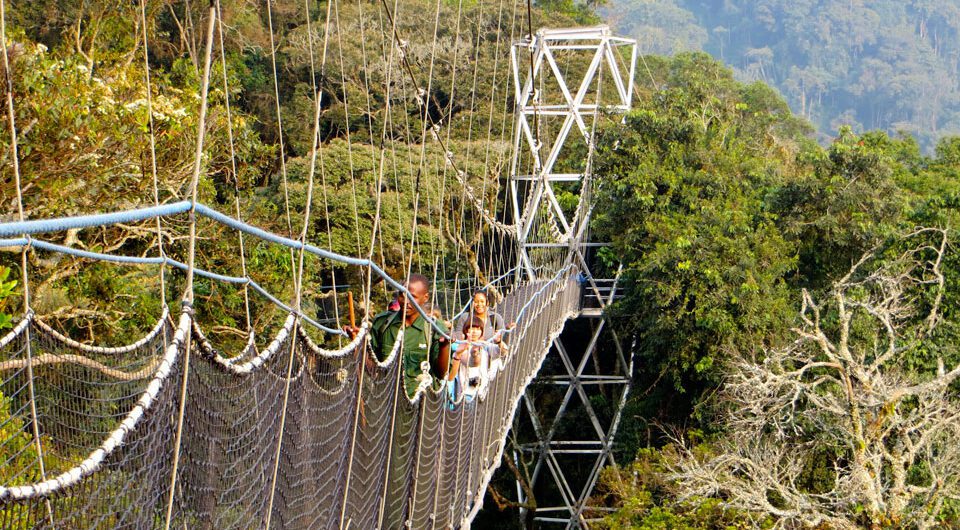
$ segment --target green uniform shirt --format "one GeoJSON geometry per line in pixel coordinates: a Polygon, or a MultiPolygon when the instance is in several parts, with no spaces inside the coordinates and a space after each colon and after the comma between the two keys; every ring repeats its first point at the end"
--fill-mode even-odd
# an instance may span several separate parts
{"type": "MultiPolygon", "coordinates": [[[[404,329],[404,338],[400,353],[404,380],[408,395],[412,397],[418,385],[417,376],[422,372],[420,364],[429,359],[432,375],[436,378],[442,378],[444,374],[437,374],[435,368],[439,356],[441,341],[436,339],[436,330],[419,314],[414,323],[404,329]]],[[[387,311],[377,315],[372,322],[370,337],[371,348],[380,361],[385,360],[392,350],[403,323],[402,314],[398,311],[387,311]]],[[[449,333],[443,323],[438,321],[438,325],[445,333],[449,333]]]]}

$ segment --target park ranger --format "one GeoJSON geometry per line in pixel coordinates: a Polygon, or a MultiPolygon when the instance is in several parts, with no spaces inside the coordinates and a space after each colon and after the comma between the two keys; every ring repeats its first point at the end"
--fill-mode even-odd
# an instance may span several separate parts
{"type": "MultiPolygon", "coordinates": [[[[422,308],[426,305],[430,298],[429,280],[421,274],[410,274],[406,283],[407,294],[402,291],[397,294],[399,309],[385,311],[375,316],[371,324],[369,341],[372,350],[379,361],[384,361],[391,352],[399,334],[403,329],[403,340],[399,352],[403,378],[407,394],[412,397],[418,387],[420,374],[427,374],[440,381],[445,377],[449,364],[449,343],[446,338],[448,331],[441,319],[435,322],[442,332],[437,330],[419,312],[414,302],[422,308]]],[[[353,337],[358,330],[353,328],[348,330],[353,337]]]]}

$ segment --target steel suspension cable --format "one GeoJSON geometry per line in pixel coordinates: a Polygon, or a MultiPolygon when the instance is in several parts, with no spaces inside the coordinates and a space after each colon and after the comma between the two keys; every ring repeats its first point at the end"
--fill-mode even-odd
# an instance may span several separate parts
{"type": "MultiPolygon", "coordinates": [[[[426,137],[429,126],[428,119],[430,108],[429,102],[433,99],[429,96],[433,92],[433,77],[437,53],[437,45],[438,39],[441,2],[437,0],[434,21],[434,27],[431,48],[426,91],[422,92],[413,79],[412,79],[420,114],[422,116],[421,135],[420,139],[422,160],[426,155],[426,137]]],[[[447,182],[442,171],[438,171],[441,186],[438,201],[437,229],[442,243],[443,237],[443,227],[445,219],[443,213],[447,182]]],[[[445,271],[446,261],[442,256],[446,251],[441,245],[440,252],[442,261],[438,262],[437,252],[435,243],[432,247],[433,269],[433,285],[437,286],[437,278],[442,266],[445,271]]],[[[437,291],[434,287],[432,303],[436,304],[437,291]]],[[[449,306],[443,309],[449,314],[449,306]]]]}
{"type": "MultiPolygon", "coordinates": [[[[290,349],[285,376],[278,437],[274,459],[269,498],[266,514],[265,528],[270,528],[277,483],[280,460],[288,411],[291,379],[297,342],[295,339],[298,322],[294,321],[290,344],[290,349]]],[[[303,224],[300,236],[300,244],[305,245],[309,228],[316,168],[317,153],[319,149],[319,124],[321,109],[321,91],[314,89],[314,104],[315,110],[314,115],[311,153],[306,200],[304,214],[303,224]]],[[[302,245],[298,253],[298,261],[294,271],[295,277],[294,307],[298,313],[302,312],[302,292],[305,250],[302,245]]],[[[312,35],[308,34],[308,45],[310,49],[311,63],[313,69],[312,35]]],[[[306,14],[309,29],[310,12],[308,4],[306,14]]],[[[287,185],[284,181],[285,195],[287,185]]],[[[313,81],[313,88],[317,86],[313,81]]],[[[364,351],[361,347],[357,351],[364,351]]]]}
{"type": "MultiPolygon", "coordinates": [[[[348,165],[352,192],[351,197],[351,204],[353,212],[354,232],[356,237],[357,257],[362,256],[362,245],[360,233],[360,222],[355,164],[350,131],[349,99],[347,87],[346,70],[343,52],[343,42],[342,38],[343,28],[339,15],[339,0],[332,0],[337,28],[337,37],[341,87],[343,95],[343,103],[346,143],[348,154],[348,165]]],[[[360,280],[363,287],[369,282],[364,279],[365,273],[369,276],[370,270],[360,269],[360,280]]],[[[365,303],[364,310],[364,320],[368,320],[369,305],[365,303]]]]}
{"type": "MultiPolygon", "coordinates": [[[[294,237],[289,202],[289,196],[287,186],[287,173],[285,157],[286,157],[280,102],[277,64],[276,61],[276,45],[274,39],[274,33],[272,11],[272,4],[273,0],[266,0],[270,51],[272,71],[274,85],[275,107],[277,119],[278,142],[280,150],[280,161],[282,182],[284,193],[284,199],[285,215],[289,237],[294,237]]],[[[291,249],[291,270],[292,268],[293,251],[291,249]]]]}
{"type": "MultiPolygon", "coordinates": [[[[478,6],[477,24],[475,28],[476,36],[473,59],[474,64],[470,94],[470,105],[468,115],[466,147],[468,155],[473,146],[473,130],[477,101],[477,90],[480,64],[481,36],[480,28],[483,18],[484,1],[480,0],[478,6]]],[[[478,252],[467,249],[473,256],[470,264],[475,266],[472,279],[468,284],[471,290],[486,282],[486,277],[479,261],[478,252]]],[[[470,229],[474,231],[471,235],[478,244],[482,245],[483,217],[477,218],[471,215],[470,229]]],[[[482,189],[486,190],[487,174],[487,168],[484,164],[481,175],[482,189]]],[[[485,193],[481,193],[479,199],[480,208],[483,208],[486,197],[485,193]]],[[[466,186],[462,191],[466,194],[466,186]]]]}
{"type": "MultiPolygon", "coordinates": [[[[380,218],[382,202],[382,189],[385,151],[384,147],[391,108],[391,85],[394,50],[391,45],[386,69],[385,84],[384,120],[379,148],[380,154],[380,162],[377,180],[376,205],[373,227],[368,255],[368,259],[372,258],[377,238],[377,228],[380,222],[380,218]]],[[[339,528],[343,530],[345,520],[352,473],[356,442],[363,396],[363,383],[366,370],[365,363],[366,350],[358,349],[357,360],[360,374],[358,379],[357,394],[353,420],[344,486],[344,494],[340,509],[339,528]]],[[[368,271],[367,288],[365,295],[365,303],[368,309],[368,317],[370,304],[372,271],[368,271]]],[[[363,27],[363,22],[361,13],[361,32],[363,27]]],[[[366,59],[364,50],[364,64],[366,68],[366,59]]],[[[394,362],[401,362],[397,358],[394,362]]],[[[361,48],[365,50],[363,43],[361,48]]]]}
{"type": "MultiPolygon", "coordinates": [[[[323,155],[323,149],[319,149],[321,185],[328,247],[333,250],[333,242],[325,166],[323,155]]],[[[327,4],[324,28],[324,39],[321,59],[320,78],[319,82],[322,86],[326,80],[326,66],[331,17],[332,0],[327,4]]],[[[331,282],[333,292],[334,314],[337,327],[340,328],[340,317],[337,290],[337,279],[335,266],[330,268],[331,282]]],[[[318,91],[317,81],[314,72],[313,48],[311,43],[310,49],[311,69],[314,93],[318,91]]],[[[307,12],[308,28],[308,34],[312,36],[312,31],[310,27],[309,0],[305,0],[305,8],[307,12]]],[[[338,341],[342,340],[338,335],[338,341]]]]}
{"type": "MultiPolygon", "coordinates": [[[[496,40],[494,55],[493,77],[491,81],[491,86],[489,100],[489,110],[487,120],[487,135],[485,141],[484,167],[489,168],[490,164],[490,154],[493,139],[492,135],[493,129],[495,104],[497,88],[497,77],[499,73],[499,65],[502,40],[501,36],[503,13],[503,0],[500,0],[498,6],[496,40]]],[[[497,178],[492,210],[496,216],[498,210],[499,182],[499,174],[493,176],[497,178]]],[[[487,274],[492,277],[497,275],[492,257],[487,262],[487,274]]],[[[481,191],[481,198],[487,198],[487,181],[485,177],[481,191]]],[[[502,234],[498,243],[502,251],[502,234]]],[[[501,128],[501,143],[503,139],[503,128],[501,128]]]]}
{"type": "MultiPolygon", "coordinates": [[[[361,0],[357,0],[358,17],[359,21],[362,68],[366,108],[367,126],[370,146],[376,145],[374,138],[374,128],[372,106],[370,96],[371,92],[369,80],[370,71],[367,60],[365,22],[363,12],[363,5],[361,0]]],[[[372,259],[375,245],[377,232],[380,228],[380,215],[382,196],[382,182],[384,158],[383,151],[383,145],[386,132],[386,117],[379,147],[379,165],[375,160],[373,168],[377,175],[375,182],[375,210],[371,232],[371,239],[368,251],[366,255],[367,259],[372,259]]],[[[372,275],[368,271],[366,288],[364,294],[364,304],[369,314],[371,306],[372,275]]],[[[383,112],[385,116],[389,116],[389,84],[387,84],[387,94],[385,98],[386,107],[383,112]]],[[[381,262],[385,263],[383,254],[381,249],[381,262]]],[[[390,71],[388,67],[387,71],[388,75],[390,71]]],[[[371,156],[371,160],[377,159],[371,156]]]]}
{"type": "MultiPolygon", "coordinates": [[[[453,153],[438,132],[434,135],[461,185],[465,186],[470,192],[471,197],[475,196],[469,183],[465,180],[466,172],[459,167],[453,153]]],[[[417,93],[422,95],[419,84],[408,59],[403,54],[400,58],[400,64],[412,81],[417,93]]],[[[490,224],[500,230],[510,233],[514,233],[514,227],[498,222],[488,211],[478,209],[490,224]]],[[[397,46],[403,46],[403,41],[393,21],[394,15],[386,4],[386,0],[380,0],[394,29],[393,37],[397,46]]],[[[431,121],[432,129],[436,132],[440,127],[440,123],[434,120],[428,111],[425,116],[431,121]]],[[[441,107],[432,94],[426,94],[426,97],[432,99],[436,108],[441,107]]]]}

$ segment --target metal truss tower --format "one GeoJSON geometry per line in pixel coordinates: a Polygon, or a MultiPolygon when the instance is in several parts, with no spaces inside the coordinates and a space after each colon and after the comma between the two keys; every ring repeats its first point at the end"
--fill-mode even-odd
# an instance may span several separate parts
{"type": "Polygon", "coordinates": [[[632,356],[624,353],[624,345],[603,316],[603,310],[617,295],[616,278],[594,278],[591,267],[593,249],[604,244],[589,241],[589,220],[592,209],[592,164],[595,130],[603,114],[625,114],[631,107],[637,49],[635,40],[612,36],[607,26],[571,29],[544,29],[511,47],[511,59],[516,95],[516,120],[510,186],[513,212],[519,243],[519,269],[531,279],[549,277],[566,263],[574,262],[581,268],[583,305],[579,319],[569,322],[563,334],[555,341],[536,382],[527,389],[514,431],[518,442],[513,455],[518,468],[528,469],[528,485],[517,484],[519,502],[527,502],[531,492],[537,503],[534,519],[543,524],[587,529],[592,518],[603,516],[602,509],[591,506],[589,501],[601,469],[613,461],[613,440],[627,395],[632,369],[632,356]]]}

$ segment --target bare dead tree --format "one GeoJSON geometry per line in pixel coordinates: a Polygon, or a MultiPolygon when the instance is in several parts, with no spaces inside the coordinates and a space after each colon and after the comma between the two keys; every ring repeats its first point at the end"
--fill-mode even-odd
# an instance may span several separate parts
{"type": "Polygon", "coordinates": [[[942,264],[947,247],[947,231],[925,227],[903,237],[909,249],[893,259],[884,260],[868,252],[835,286],[820,305],[804,290],[796,341],[786,347],[767,352],[765,359],[741,359],[734,366],[723,394],[730,403],[726,435],[708,454],[680,444],[682,456],[670,467],[685,496],[721,497],[732,507],[777,519],[778,528],[813,528],[822,525],[832,528],[934,528],[944,502],[960,498],[960,400],[949,387],[960,375],[960,365],[946,370],[941,358],[934,373],[910,372],[901,366],[904,353],[923,346],[939,322],[944,280],[942,264]],[[804,475],[811,462],[828,450],[832,467],[828,484],[812,491],[804,475]]]}

